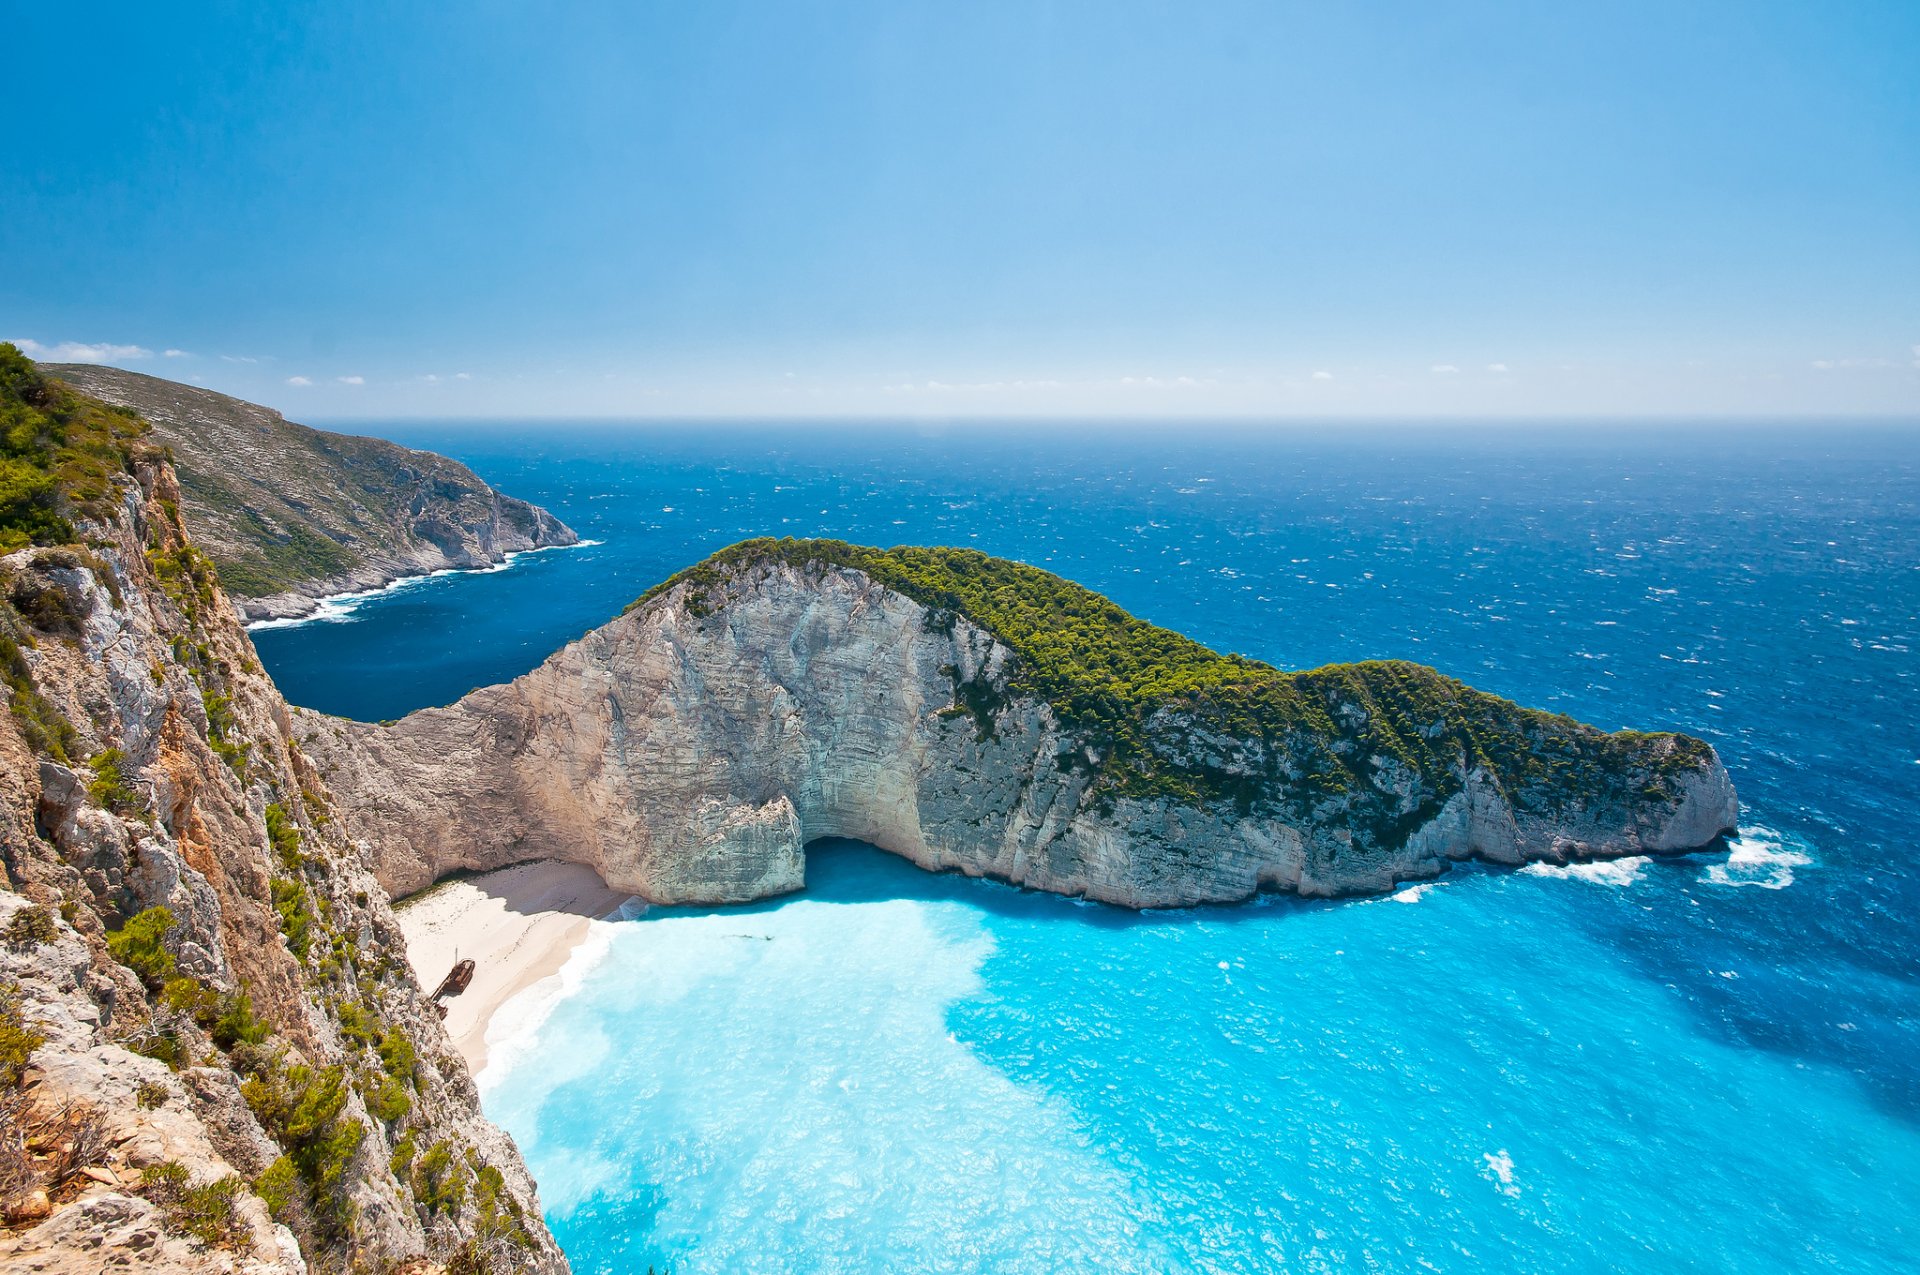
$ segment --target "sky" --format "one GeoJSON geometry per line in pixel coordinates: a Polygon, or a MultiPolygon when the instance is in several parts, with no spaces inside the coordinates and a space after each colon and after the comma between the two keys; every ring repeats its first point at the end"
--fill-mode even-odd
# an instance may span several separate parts
{"type": "Polygon", "coordinates": [[[1454,3],[794,3],[136,4],[8,4],[0,180],[0,334],[39,358],[97,360],[236,393],[305,419],[418,416],[1334,417],[1920,415],[1920,2],[1454,3]]]}

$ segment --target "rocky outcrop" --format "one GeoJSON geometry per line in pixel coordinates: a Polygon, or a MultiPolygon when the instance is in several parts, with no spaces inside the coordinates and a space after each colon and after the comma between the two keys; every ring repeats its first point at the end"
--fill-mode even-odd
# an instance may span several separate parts
{"type": "MultiPolygon", "coordinates": [[[[175,475],[159,450],[136,444],[76,528],[84,544],[23,549],[0,558],[0,665],[12,703],[0,721],[0,1255],[5,1270],[78,1271],[530,1270],[565,1271],[511,1140],[483,1117],[469,1074],[410,972],[387,899],[343,833],[345,816],[293,738],[290,716],[207,563],[184,532],[175,475]]],[[[29,405],[70,403],[19,373],[29,405]]]]}
{"type": "Polygon", "coordinates": [[[464,465],[445,457],[377,439],[328,432],[289,422],[277,411],[218,393],[112,367],[63,363],[44,370],[101,400],[134,409],[153,426],[155,440],[170,449],[185,497],[185,520],[196,545],[214,560],[224,586],[248,619],[305,615],[326,595],[375,589],[399,579],[451,568],[474,569],[501,562],[507,553],[578,543],[574,532],[546,510],[495,491],[464,465]]]}
{"type": "Polygon", "coordinates": [[[957,579],[998,570],[1017,587],[1069,590],[1062,613],[1096,617],[1089,650],[1103,642],[1184,643],[1049,575],[951,551],[876,551],[767,542],[693,570],[521,678],[381,727],[297,711],[297,735],[353,810],[353,829],[376,876],[394,892],[414,891],[450,871],[548,857],[589,863],[615,888],[663,902],[737,902],[802,888],[807,842],[828,835],[863,839],[920,864],[1138,908],[1235,901],[1267,888],[1323,896],[1383,890],[1471,855],[1503,864],[1687,851],[1709,845],[1736,822],[1735,792],[1711,748],[1680,735],[1605,734],[1562,717],[1528,712],[1411,664],[1358,665],[1291,676],[1185,644],[1183,660],[1250,687],[1140,700],[1143,740],[1131,744],[1087,711],[1036,672],[1043,639],[1008,637],[1014,628],[906,581],[898,554],[946,554],[957,579]]]}

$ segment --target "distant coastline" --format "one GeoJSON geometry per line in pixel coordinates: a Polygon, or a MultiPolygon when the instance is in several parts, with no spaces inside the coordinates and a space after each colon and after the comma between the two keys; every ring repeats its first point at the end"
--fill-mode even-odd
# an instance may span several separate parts
{"type": "Polygon", "coordinates": [[[592,547],[606,543],[598,539],[583,539],[567,544],[544,545],[524,550],[509,551],[498,561],[482,567],[451,567],[420,573],[399,576],[372,588],[325,595],[311,599],[312,609],[293,616],[276,616],[244,621],[244,627],[249,632],[291,628],[317,623],[338,623],[350,620],[361,604],[374,598],[401,591],[442,576],[489,574],[510,570],[520,558],[552,551],[592,547]]]}

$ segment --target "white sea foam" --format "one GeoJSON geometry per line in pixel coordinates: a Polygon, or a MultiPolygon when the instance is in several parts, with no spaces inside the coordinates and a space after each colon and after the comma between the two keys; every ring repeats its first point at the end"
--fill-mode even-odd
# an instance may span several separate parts
{"type": "Polygon", "coordinates": [[[1782,890],[1794,882],[1793,868],[1811,865],[1814,861],[1804,846],[1769,828],[1753,825],[1745,834],[1729,843],[1730,856],[1723,862],[1706,866],[1703,880],[1709,884],[1731,887],[1753,886],[1773,890],[1782,890]]]}
{"type": "Polygon", "coordinates": [[[1613,860],[1573,863],[1562,865],[1543,863],[1530,864],[1520,870],[1525,874],[1546,877],[1577,879],[1591,883],[1615,888],[1630,886],[1638,881],[1648,859],[1642,856],[1632,856],[1613,860]]]}
{"type": "MultiPolygon", "coordinates": [[[[607,960],[620,925],[616,919],[590,921],[589,934],[571,953],[559,971],[532,984],[500,1006],[489,1022],[486,1033],[486,1063],[474,1080],[483,1097],[505,1080],[515,1067],[540,1046],[540,1032],[558,1005],[578,992],[592,972],[607,960]]],[[[618,919],[628,906],[624,904],[611,915],[618,919]]]]}
{"type": "Polygon", "coordinates": [[[1418,902],[1429,893],[1438,887],[1433,883],[1429,882],[1415,885],[1399,891],[1390,896],[1391,901],[1407,904],[1418,902]]]}
{"type": "Polygon", "coordinates": [[[508,570],[521,558],[553,550],[590,547],[604,544],[602,540],[584,539],[569,545],[553,545],[506,553],[500,562],[477,568],[446,568],[400,578],[371,589],[323,596],[316,600],[316,610],[300,616],[262,619],[250,622],[244,627],[251,632],[298,627],[316,623],[339,623],[353,620],[358,609],[369,600],[416,587],[443,576],[490,574],[508,570]]]}
{"type": "Polygon", "coordinates": [[[1496,1181],[1503,1194],[1518,1198],[1521,1189],[1515,1181],[1514,1163],[1508,1151],[1504,1148],[1496,1152],[1483,1154],[1483,1158],[1491,1175],[1496,1181]]]}

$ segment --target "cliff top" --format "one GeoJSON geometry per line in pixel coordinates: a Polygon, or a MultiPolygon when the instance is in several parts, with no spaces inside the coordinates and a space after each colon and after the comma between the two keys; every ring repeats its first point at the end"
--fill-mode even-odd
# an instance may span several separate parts
{"type": "Polygon", "coordinates": [[[224,587],[245,601],[296,590],[310,595],[351,589],[449,565],[474,566],[498,558],[495,542],[508,549],[547,543],[572,543],[573,533],[544,510],[497,492],[462,463],[381,439],[329,432],[289,421],[276,410],[207,390],[109,366],[47,363],[40,373],[143,416],[152,425],[155,441],[169,447],[185,498],[187,526],[195,541],[217,564],[224,587]]]}
{"type": "MultiPolygon", "coordinates": [[[[1036,694],[1103,747],[1102,778],[1117,794],[1233,799],[1257,779],[1195,735],[1257,741],[1265,758],[1296,769],[1304,788],[1332,794],[1372,783],[1375,758],[1395,757],[1425,776],[1437,776],[1464,755],[1484,762],[1518,803],[1551,790],[1558,800],[1633,783],[1656,787],[1711,760],[1711,748],[1701,740],[1675,733],[1603,732],[1566,716],[1530,710],[1409,661],[1366,661],[1291,673],[1235,654],[1224,654],[1129,614],[1109,599],[1044,570],[966,549],[902,546],[884,550],[837,541],[762,538],[737,543],[654,587],[632,605],[641,608],[678,589],[688,612],[697,618],[723,607],[727,590],[753,567],[782,562],[809,573],[835,568],[854,569],[928,607],[932,623],[949,625],[959,615],[991,633],[1019,658],[1006,690],[1036,694]]],[[[955,696],[990,732],[995,688],[961,685],[955,696]]]]}
{"type": "Polygon", "coordinates": [[[113,491],[112,475],[129,471],[134,443],[148,433],[148,426],[134,412],[89,399],[48,378],[11,343],[0,343],[0,554],[30,545],[68,543],[78,538],[71,520],[75,515],[101,516],[103,503],[113,491]]]}

